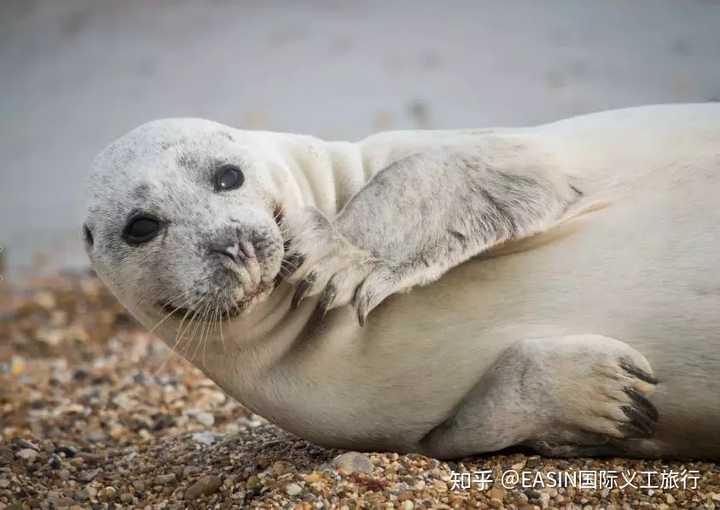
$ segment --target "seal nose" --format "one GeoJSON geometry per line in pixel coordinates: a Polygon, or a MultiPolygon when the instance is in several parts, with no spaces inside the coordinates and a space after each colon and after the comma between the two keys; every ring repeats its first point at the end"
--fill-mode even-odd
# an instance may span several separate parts
{"type": "Polygon", "coordinates": [[[222,242],[210,244],[209,249],[210,253],[215,253],[228,258],[239,264],[246,262],[250,259],[254,259],[256,256],[255,249],[252,243],[247,240],[243,239],[238,236],[232,236],[231,238],[222,242]]]}

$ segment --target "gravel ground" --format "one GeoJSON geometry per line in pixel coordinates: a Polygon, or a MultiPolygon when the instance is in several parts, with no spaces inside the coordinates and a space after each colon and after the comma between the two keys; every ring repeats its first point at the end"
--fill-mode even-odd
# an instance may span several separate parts
{"type": "Polygon", "coordinates": [[[457,462],[443,462],[417,455],[345,452],[323,449],[286,433],[229,399],[199,372],[140,329],[94,277],[84,274],[56,276],[26,283],[22,288],[0,287],[0,510],[71,508],[176,508],[395,508],[406,510],[421,508],[703,508],[720,508],[720,471],[717,464],[702,462],[664,462],[620,459],[549,459],[518,453],[477,457],[457,462]],[[577,476],[583,471],[606,477],[603,482],[591,481],[588,489],[550,487],[553,475],[577,476]],[[508,470],[542,478],[546,484],[505,490],[499,479],[508,470]],[[662,479],[679,487],[662,489],[662,479]],[[485,485],[478,482],[491,478],[496,482],[485,485]],[[620,479],[608,484],[615,472],[620,479]]]}

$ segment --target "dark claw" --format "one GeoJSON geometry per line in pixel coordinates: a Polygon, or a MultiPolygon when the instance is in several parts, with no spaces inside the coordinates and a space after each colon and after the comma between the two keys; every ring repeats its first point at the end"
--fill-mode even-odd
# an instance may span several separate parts
{"type": "Polygon", "coordinates": [[[637,408],[630,406],[624,406],[622,409],[626,416],[632,421],[622,425],[631,425],[639,431],[641,437],[648,437],[652,436],[655,430],[655,422],[637,408]]]}
{"type": "Polygon", "coordinates": [[[636,366],[628,360],[624,359],[620,361],[620,365],[626,372],[635,377],[641,380],[651,384],[657,384],[658,380],[651,375],[636,366]]]}
{"type": "Polygon", "coordinates": [[[636,408],[640,409],[643,414],[650,418],[653,422],[658,420],[659,416],[657,408],[645,397],[635,390],[631,388],[625,388],[625,393],[631,397],[636,408]]]}
{"type": "Polygon", "coordinates": [[[289,277],[303,264],[305,260],[305,256],[301,254],[297,253],[291,253],[286,256],[281,266],[283,268],[282,272],[284,277],[289,277]]]}
{"type": "Polygon", "coordinates": [[[358,309],[357,313],[358,321],[360,327],[364,327],[366,323],[367,314],[358,309]]]}
{"type": "Polygon", "coordinates": [[[353,300],[353,306],[355,307],[358,321],[360,327],[364,327],[366,323],[367,315],[368,315],[367,308],[368,298],[364,295],[361,296],[361,292],[362,284],[356,290],[353,300]]]}
{"type": "Polygon", "coordinates": [[[329,309],[332,305],[335,299],[337,292],[335,286],[329,284],[325,289],[322,294],[319,305],[318,305],[320,317],[321,319],[325,317],[329,309]]]}
{"type": "Polygon", "coordinates": [[[296,309],[300,304],[305,297],[307,293],[311,288],[316,277],[314,273],[311,273],[303,280],[298,283],[297,287],[292,299],[291,304],[291,309],[296,309]]]}
{"type": "Polygon", "coordinates": [[[633,438],[647,438],[652,437],[654,433],[654,429],[649,429],[643,425],[632,422],[625,422],[620,425],[620,430],[628,439],[633,438]]]}

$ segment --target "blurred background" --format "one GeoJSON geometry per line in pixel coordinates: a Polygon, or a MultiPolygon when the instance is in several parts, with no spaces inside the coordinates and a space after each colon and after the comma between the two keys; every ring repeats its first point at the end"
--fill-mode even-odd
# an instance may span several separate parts
{"type": "Polygon", "coordinates": [[[144,121],[169,116],[200,116],[238,127],[307,133],[331,139],[358,139],[378,130],[409,128],[451,128],[528,125],[593,111],[649,103],[720,100],[720,2],[702,1],[467,1],[222,1],[0,0],[0,242],[5,273],[15,278],[24,274],[85,265],[79,233],[84,214],[84,186],[92,158],[109,142],[144,121]]]}

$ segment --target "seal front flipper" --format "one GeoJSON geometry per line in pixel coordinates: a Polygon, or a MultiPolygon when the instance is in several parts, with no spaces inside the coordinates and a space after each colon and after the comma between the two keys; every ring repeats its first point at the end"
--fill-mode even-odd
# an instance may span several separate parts
{"type": "Polygon", "coordinates": [[[289,278],[291,283],[299,283],[294,301],[297,306],[305,296],[319,295],[322,312],[353,302],[362,325],[368,313],[390,295],[434,281],[450,269],[493,246],[512,239],[520,239],[546,230],[557,224],[571,205],[582,196],[580,190],[548,155],[527,137],[504,137],[493,135],[473,146],[453,146],[416,154],[403,158],[380,171],[345,205],[336,218],[330,220],[313,207],[294,215],[289,226],[292,250],[304,261],[289,278]]]}
{"type": "Polygon", "coordinates": [[[649,399],[657,383],[644,356],[624,342],[599,335],[576,335],[518,341],[505,350],[445,421],[428,433],[422,441],[420,451],[428,455],[449,458],[499,450],[514,445],[525,445],[549,456],[602,455],[652,455],[652,438],[660,414],[649,399]]]}
{"type": "Polygon", "coordinates": [[[383,300],[390,295],[401,290],[398,286],[402,268],[363,249],[357,247],[346,238],[324,214],[311,206],[300,213],[294,222],[291,258],[301,261],[287,277],[291,283],[298,283],[291,303],[294,309],[307,297],[319,294],[319,311],[322,316],[333,308],[353,302],[356,309],[360,325],[364,325],[368,313],[383,300]]]}

